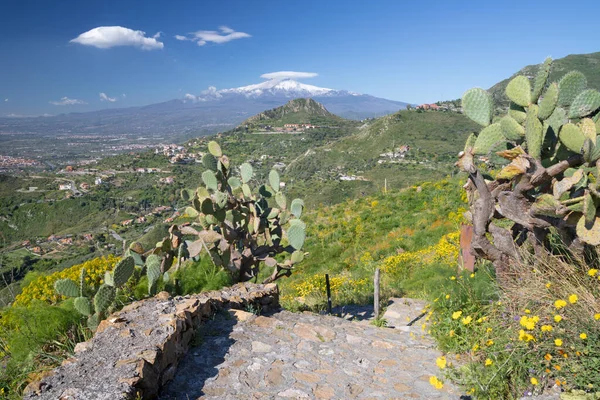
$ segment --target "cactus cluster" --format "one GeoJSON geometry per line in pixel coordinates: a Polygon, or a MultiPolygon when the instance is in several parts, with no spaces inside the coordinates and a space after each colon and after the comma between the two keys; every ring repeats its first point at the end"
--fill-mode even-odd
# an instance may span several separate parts
{"type": "Polygon", "coordinates": [[[482,89],[471,89],[464,94],[462,104],[465,115],[484,127],[480,133],[471,135],[459,157],[458,166],[470,174],[471,210],[476,235],[472,246],[478,254],[495,262],[506,263],[508,258],[517,257],[516,246],[527,238],[537,250],[548,245],[548,235],[551,230],[556,231],[572,250],[600,245],[600,218],[596,217],[600,201],[600,143],[597,138],[600,131],[600,92],[587,88],[586,77],[578,71],[569,72],[556,83],[547,82],[553,60],[547,59],[532,82],[526,76],[517,76],[508,83],[505,92],[511,103],[505,116],[494,116],[495,112],[490,94],[482,89]],[[477,157],[503,168],[489,180],[484,179],[482,172],[475,166],[477,157]],[[494,224],[497,219],[507,219],[513,222],[509,231],[494,224]]]}
{"type": "Polygon", "coordinates": [[[255,182],[253,168],[248,162],[239,166],[239,175],[235,177],[233,167],[216,142],[212,141],[208,144],[209,152],[203,156],[202,162],[206,170],[202,175],[203,185],[194,190],[184,189],[181,194],[183,199],[192,202],[190,206],[185,210],[185,214],[197,219],[196,224],[171,228],[183,235],[192,235],[195,239],[187,243],[183,240],[180,245],[187,245],[185,250],[188,257],[198,257],[203,250],[209,255],[215,265],[225,268],[240,281],[252,279],[258,275],[261,263],[274,270],[264,282],[269,282],[291,273],[293,266],[303,260],[304,256],[302,249],[306,235],[306,227],[300,218],[304,208],[304,203],[300,198],[289,202],[280,187],[280,176],[276,170],[270,170],[267,182],[252,189],[255,182]],[[287,254],[287,258],[275,257],[281,254],[287,254]]]}
{"type": "Polygon", "coordinates": [[[79,284],[71,279],[62,279],[55,282],[54,287],[57,293],[63,296],[74,298],[74,306],[77,311],[88,318],[88,325],[90,329],[95,330],[97,326],[107,312],[113,304],[117,293],[117,289],[123,287],[133,274],[135,269],[135,262],[133,257],[129,256],[124,258],[116,264],[112,272],[107,271],[105,275],[104,283],[97,288],[87,287],[86,282],[86,271],[83,267],[80,273],[79,284]]]}

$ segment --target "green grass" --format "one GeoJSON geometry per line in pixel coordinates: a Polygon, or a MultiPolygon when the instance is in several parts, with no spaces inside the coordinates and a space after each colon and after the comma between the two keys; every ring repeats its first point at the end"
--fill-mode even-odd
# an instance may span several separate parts
{"type": "MultiPolygon", "coordinates": [[[[303,218],[307,224],[307,239],[304,250],[309,253],[304,261],[298,265],[291,277],[282,279],[278,282],[284,296],[298,296],[298,288],[308,279],[326,274],[342,277],[353,282],[367,280],[364,288],[353,293],[347,292],[336,300],[351,303],[362,303],[371,301],[372,280],[374,269],[381,266],[386,258],[402,252],[415,252],[436,245],[443,236],[457,229],[456,218],[447,218],[450,214],[455,213],[460,207],[464,207],[459,180],[453,179],[448,181],[422,184],[420,189],[412,188],[391,191],[344,202],[339,204],[310,211],[303,218]]],[[[422,297],[425,284],[420,278],[419,283],[395,280],[391,275],[383,279],[386,283],[388,293],[409,293],[422,297]]],[[[435,275],[427,278],[435,281],[435,275]]]]}

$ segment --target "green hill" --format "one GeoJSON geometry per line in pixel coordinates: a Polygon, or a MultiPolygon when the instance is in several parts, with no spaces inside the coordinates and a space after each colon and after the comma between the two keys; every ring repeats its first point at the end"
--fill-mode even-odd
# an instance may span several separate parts
{"type": "Polygon", "coordinates": [[[244,121],[240,126],[251,129],[261,125],[267,126],[281,127],[287,124],[303,124],[326,125],[338,125],[344,122],[344,119],[331,113],[321,104],[309,98],[294,99],[282,106],[262,112],[244,121]]]}
{"type": "MultiPolygon", "coordinates": [[[[553,62],[548,82],[558,81],[563,75],[572,70],[578,70],[586,76],[588,83],[588,88],[600,90],[600,52],[586,54],[576,54],[567,56],[553,61],[553,62]]],[[[542,64],[528,65],[510,77],[492,86],[489,90],[497,104],[508,104],[508,100],[505,94],[505,89],[509,81],[517,75],[524,75],[531,78],[535,76],[542,64]]]]}
{"type": "Polygon", "coordinates": [[[285,169],[285,173],[292,182],[290,189],[298,195],[309,193],[309,204],[313,198],[319,200],[315,203],[333,204],[344,199],[383,190],[386,185],[388,189],[405,187],[420,181],[440,179],[452,173],[456,155],[462,150],[464,142],[470,133],[478,129],[475,123],[458,113],[433,111],[427,112],[403,111],[365,123],[352,134],[325,145],[308,150],[292,161],[285,169]]]}

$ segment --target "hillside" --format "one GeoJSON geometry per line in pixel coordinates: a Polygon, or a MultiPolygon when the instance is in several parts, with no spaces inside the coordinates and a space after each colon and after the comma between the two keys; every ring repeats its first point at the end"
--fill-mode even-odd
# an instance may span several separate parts
{"type": "MultiPolygon", "coordinates": [[[[566,73],[572,70],[578,70],[586,76],[588,83],[588,88],[600,90],[600,52],[587,54],[574,54],[553,61],[552,68],[550,73],[549,82],[554,82],[559,80],[566,73]]],[[[524,75],[531,78],[535,76],[542,64],[528,65],[508,78],[496,84],[489,89],[496,103],[508,104],[508,100],[505,94],[505,90],[508,83],[511,79],[518,75],[524,75]]]]}
{"type": "Polygon", "coordinates": [[[247,127],[251,129],[259,125],[265,125],[281,127],[287,124],[303,124],[326,125],[336,125],[344,121],[343,119],[329,112],[324,105],[310,98],[301,98],[291,100],[283,106],[277,107],[260,113],[244,121],[240,126],[247,127]]]}
{"type": "Polygon", "coordinates": [[[355,133],[342,137],[327,145],[310,149],[294,160],[286,167],[285,173],[292,182],[290,189],[296,194],[310,193],[310,200],[319,199],[316,203],[333,204],[345,199],[383,190],[386,185],[388,189],[405,187],[419,181],[440,179],[452,173],[456,155],[462,150],[462,145],[470,133],[478,129],[476,125],[462,114],[436,111],[422,112],[404,110],[391,115],[364,123],[355,133]]]}

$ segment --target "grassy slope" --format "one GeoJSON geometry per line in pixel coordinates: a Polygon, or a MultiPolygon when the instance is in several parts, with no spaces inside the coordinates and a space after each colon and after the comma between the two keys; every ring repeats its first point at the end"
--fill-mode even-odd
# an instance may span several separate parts
{"type": "MultiPolygon", "coordinates": [[[[346,201],[336,205],[308,212],[302,219],[306,221],[308,230],[305,250],[310,254],[297,268],[290,278],[278,281],[285,296],[296,295],[294,288],[315,274],[320,275],[327,273],[333,276],[345,275],[355,279],[372,279],[374,268],[381,266],[384,259],[401,251],[414,252],[436,244],[443,235],[457,230],[456,217],[448,218],[450,214],[465,206],[461,196],[461,186],[459,180],[455,179],[422,184],[420,189],[413,187],[346,201]]],[[[404,282],[393,282],[388,289],[397,293],[409,288],[403,286],[404,282]]],[[[357,298],[348,300],[361,301],[357,298]]]]}
{"type": "MultiPolygon", "coordinates": [[[[552,82],[560,80],[561,77],[571,70],[577,70],[583,73],[586,77],[588,81],[588,87],[595,89],[600,90],[600,52],[595,53],[570,55],[560,59],[554,60],[551,71],[549,81],[552,82]]],[[[504,93],[508,82],[514,77],[518,75],[523,75],[531,77],[535,76],[541,64],[527,66],[509,78],[498,83],[489,89],[493,96],[495,101],[507,104],[508,101],[504,93]]]]}
{"type": "Polygon", "coordinates": [[[345,199],[383,190],[385,179],[389,188],[399,189],[424,180],[438,180],[446,176],[453,170],[456,154],[461,150],[466,139],[471,132],[478,130],[476,125],[460,113],[401,111],[364,125],[353,135],[343,137],[333,143],[320,147],[309,153],[304,153],[288,166],[285,173],[292,182],[290,191],[296,195],[306,198],[308,204],[334,204],[345,199]],[[403,164],[378,164],[380,154],[396,148],[401,145],[408,145],[412,148],[403,164]],[[339,173],[363,176],[367,181],[341,182],[337,181],[339,173]]]}

